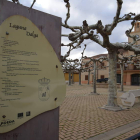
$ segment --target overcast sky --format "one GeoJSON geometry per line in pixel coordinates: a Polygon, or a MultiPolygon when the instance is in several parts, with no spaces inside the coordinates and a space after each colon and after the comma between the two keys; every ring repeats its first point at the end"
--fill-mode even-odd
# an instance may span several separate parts
{"type": "MultiPolygon", "coordinates": [[[[116,0],[69,0],[71,4],[71,8],[70,11],[71,16],[68,22],[69,25],[72,25],[81,26],[83,21],[86,20],[89,25],[94,24],[96,24],[98,20],[102,20],[103,25],[111,23],[116,13],[117,4],[116,0]]],[[[67,10],[63,1],[64,0],[36,0],[36,2],[33,8],[62,18],[62,21],[66,20],[65,19],[67,10]]],[[[130,21],[126,21],[122,23],[119,23],[117,27],[115,29],[110,37],[110,41],[113,42],[127,42],[128,40],[125,34],[125,31],[132,27],[131,26],[130,21]]],[[[123,4],[120,17],[131,12],[138,14],[140,13],[140,0],[123,0],[123,4]]],[[[88,44],[84,54],[89,57],[89,56],[93,56],[98,54],[107,53],[107,50],[90,40],[88,40],[84,43],[88,44]]],[[[70,56],[72,59],[81,57],[81,53],[83,49],[84,45],[83,43],[81,49],[74,50],[72,51],[70,56]]],[[[33,1],[34,0],[19,0],[21,4],[22,4],[29,7],[33,1]]],[[[62,56],[63,55],[67,52],[68,48],[66,47],[62,47],[61,52],[62,56]]],[[[66,34],[70,33],[70,30],[67,30],[62,28],[62,34],[66,34]]],[[[66,38],[63,37],[61,41],[61,42],[65,44],[69,42],[66,38]]]]}

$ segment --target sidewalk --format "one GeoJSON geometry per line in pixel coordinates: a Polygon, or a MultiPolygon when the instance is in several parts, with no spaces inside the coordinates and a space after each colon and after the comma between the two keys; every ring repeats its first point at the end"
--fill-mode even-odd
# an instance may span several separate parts
{"type": "Polygon", "coordinates": [[[138,133],[140,133],[140,120],[138,121],[136,121],[123,126],[117,128],[104,133],[88,139],[89,140],[123,140],[138,133]]]}
{"type": "MultiPolygon", "coordinates": [[[[104,88],[97,88],[97,92],[102,94],[98,95],[89,95],[89,93],[93,91],[91,85],[84,85],[80,86],[78,85],[75,85],[71,86],[67,86],[67,90],[66,97],[63,103],[60,107],[60,136],[59,140],[86,140],[90,138],[93,138],[98,135],[112,130],[117,128],[139,120],[140,120],[140,102],[139,104],[137,100],[136,103],[130,110],[126,110],[117,112],[108,111],[100,108],[98,107],[101,107],[107,103],[108,91],[108,89],[104,88]]],[[[140,88],[140,87],[132,86],[126,86],[124,87],[125,91],[126,91],[140,88]]],[[[120,134],[121,136],[117,136],[115,135],[113,140],[119,140],[123,137],[127,135],[129,138],[129,134],[123,134],[125,135],[120,134]]],[[[121,104],[121,102],[119,98],[118,99],[118,103],[121,104]]],[[[132,130],[131,132],[132,128],[129,133],[132,135],[133,131],[132,130]]],[[[118,97],[119,96],[123,93],[118,93],[118,97]]],[[[139,129],[136,131],[139,131],[140,129],[136,128],[139,129]]],[[[135,129],[134,132],[136,133],[135,129]]]]}

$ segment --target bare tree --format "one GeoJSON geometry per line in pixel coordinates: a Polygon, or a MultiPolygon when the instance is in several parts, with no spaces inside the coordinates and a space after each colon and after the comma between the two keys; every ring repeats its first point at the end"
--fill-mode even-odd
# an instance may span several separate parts
{"type": "Polygon", "coordinates": [[[116,111],[121,110],[123,109],[118,105],[117,101],[117,97],[116,78],[116,71],[117,57],[118,49],[121,49],[133,51],[136,53],[134,54],[138,54],[140,53],[140,49],[138,45],[135,45],[136,42],[140,40],[139,36],[135,35],[131,35],[131,32],[133,28],[136,21],[140,20],[140,14],[136,15],[137,14],[129,12],[131,13],[126,14],[122,17],[120,17],[121,10],[122,8],[123,0],[116,0],[117,4],[117,9],[116,14],[112,22],[113,23],[108,24],[104,26],[103,25],[101,20],[97,21],[97,23],[90,25],[89,26],[86,20],[83,21],[83,25],[81,26],[71,26],[67,24],[68,20],[70,17],[70,5],[69,0],[64,0],[65,4],[66,2],[66,7],[68,10],[68,11],[66,15],[66,19],[64,23],[62,23],[62,26],[71,30],[73,32],[68,35],[62,35],[69,38],[68,39],[74,44],[75,41],[77,47],[78,46],[84,41],[84,40],[89,39],[95,42],[108,50],[109,58],[109,82],[108,80],[109,86],[109,93],[107,105],[104,106],[104,110],[105,109],[116,111]],[[128,30],[126,32],[126,36],[132,38],[133,40],[133,42],[127,44],[119,43],[111,43],[109,38],[112,33],[112,31],[116,28],[119,23],[125,21],[127,21],[130,20],[132,21],[131,24],[132,27],[128,30]],[[102,40],[101,41],[98,35],[94,33],[94,30],[96,30],[98,34],[100,34],[102,38],[102,40]]]}
{"type": "Polygon", "coordinates": [[[82,55],[80,60],[79,63],[80,66],[78,70],[79,72],[79,85],[81,85],[81,75],[82,71],[84,71],[83,63],[82,63],[84,52],[86,48],[87,45],[85,43],[84,47],[85,46],[82,53],[81,52],[82,55]]]}
{"type": "Polygon", "coordinates": [[[124,84],[123,79],[124,67],[129,63],[127,63],[130,59],[130,57],[128,56],[124,56],[123,53],[120,55],[118,55],[118,62],[116,62],[120,65],[121,73],[121,90],[123,93],[124,89],[123,82],[124,84]]]}
{"type": "Polygon", "coordinates": [[[84,69],[82,72],[88,72],[88,86],[90,83],[90,74],[93,68],[93,67],[92,63],[90,66],[86,67],[85,67],[85,64],[88,64],[86,63],[84,64],[83,62],[83,65],[85,68],[84,69]]]}
{"type": "Polygon", "coordinates": [[[123,92],[124,91],[123,80],[124,67],[128,65],[129,64],[138,65],[140,60],[138,55],[135,55],[125,56],[122,54],[120,55],[118,55],[118,64],[120,65],[121,71],[121,91],[123,92]]]}
{"type": "MultiPolygon", "coordinates": [[[[108,61],[108,58],[103,56],[102,56],[98,58],[90,58],[90,60],[85,63],[85,65],[91,63],[91,61],[93,65],[90,66],[93,67],[93,72],[94,70],[93,75],[93,92],[90,93],[94,95],[99,95],[96,91],[96,71],[98,68],[99,67],[95,64],[98,62],[100,62],[102,66],[103,61],[108,61]]],[[[83,58],[88,58],[86,56],[83,58]]]]}
{"type": "Polygon", "coordinates": [[[79,66],[79,62],[78,64],[79,60],[77,59],[73,60],[69,59],[65,59],[65,61],[61,62],[62,68],[64,72],[68,72],[69,74],[69,85],[71,85],[71,74],[74,70],[75,72],[75,69],[79,66]]]}

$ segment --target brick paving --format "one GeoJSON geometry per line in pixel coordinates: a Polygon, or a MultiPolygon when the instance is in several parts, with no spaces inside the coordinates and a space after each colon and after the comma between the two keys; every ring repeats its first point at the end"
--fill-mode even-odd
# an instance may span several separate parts
{"type": "MultiPolygon", "coordinates": [[[[84,85],[80,86],[76,84],[71,86],[67,86],[66,97],[63,103],[60,107],[60,125],[59,140],[86,140],[91,137],[93,137],[100,134],[105,132],[116,128],[122,126],[140,119],[140,104],[137,100],[136,103],[133,107],[128,110],[121,111],[117,112],[114,112],[106,110],[99,108],[101,107],[107,103],[108,92],[108,88],[97,88],[97,92],[102,94],[98,95],[89,95],[89,93],[93,91],[93,87],[90,85],[84,85]]],[[[124,89],[126,91],[134,89],[138,89],[140,87],[134,86],[125,86],[124,89]]],[[[118,98],[118,102],[120,105],[121,103],[120,98],[118,98]]],[[[118,92],[118,97],[123,93],[118,92]]],[[[117,136],[116,138],[113,140],[116,140],[117,136]]],[[[129,132],[132,133],[134,132],[129,132]]]]}

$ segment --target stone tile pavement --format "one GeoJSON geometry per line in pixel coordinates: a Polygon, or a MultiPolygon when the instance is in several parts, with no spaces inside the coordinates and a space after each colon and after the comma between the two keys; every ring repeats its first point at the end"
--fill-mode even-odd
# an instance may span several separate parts
{"type": "MultiPolygon", "coordinates": [[[[101,94],[99,95],[89,95],[89,93],[93,91],[93,87],[90,85],[84,85],[80,86],[76,84],[71,86],[67,86],[66,98],[65,99],[63,103],[60,107],[60,125],[59,140],[86,140],[90,138],[122,126],[135,121],[140,120],[140,104],[138,100],[136,100],[136,104],[131,108],[127,110],[116,112],[114,112],[106,110],[99,108],[101,107],[107,103],[108,91],[108,89],[104,88],[97,88],[97,92],[101,94]]],[[[136,129],[116,137],[116,138],[112,139],[114,140],[126,138],[136,133],[140,130],[140,128],[136,128],[136,129]]],[[[140,87],[134,86],[125,86],[124,89],[126,91],[140,88],[140,87]]],[[[121,104],[120,98],[118,98],[118,103],[121,104]]],[[[123,93],[119,92],[118,92],[118,97],[123,93]]]]}

